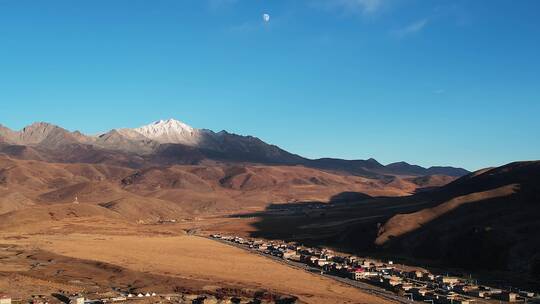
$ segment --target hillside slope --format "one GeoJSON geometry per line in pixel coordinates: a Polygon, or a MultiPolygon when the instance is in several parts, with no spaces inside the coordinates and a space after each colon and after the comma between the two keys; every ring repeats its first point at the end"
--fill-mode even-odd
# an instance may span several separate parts
{"type": "Polygon", "coordinates": [[[415,192],[420,186],[408,178],[395,177],[390,181],[337,174],[300,166],[274,166],[231,164],[159,166],[138,169],[104,164],[66,163],[53,163],[41,161],[16,159],[0,155],[0,215],[50,205],[77,203],[98,206],[106,210],[115,212],[127,220],[132,221],[155,222],[160,220],[189,218],[194,216],[264,210],[269,204],[299,202],[326,201],[345,193],[353,192],[373,196],[402,196],[415,192]]]}
{"type": "Polygon", "coordinates": [[[436,259],[452,265],[475,269],[508,269],[528,272],[540,277],[540,236],[537,232],[540,228],[540,161],[513,163],[500,167],[473,173],[451,183],[431,195],[440,203],[436,206],[424,209],[412,213],[395,215],[382,226],[375,242],[390,251],[404,252],[420,258],[436,259]]]}
{"type": "MultiPolygon", "coordinates": [[[[286,213],[277,213],[269,208],[266,213],[253,214],[253,218],[244,230],[257,237],[284,239],[317,246],[326,246],[359,254],[399,257],[424,265],[452,266],[471,271],[498,270],[506,272],[498,279],[503,279],[508,274],[520,274],[525,287],[540,283],[540,176],[540,161],[512,163],[501,167],[484,169],[465,176],[442,187],[420,192],[411,196],[367,198],[345,204],[335,204],[323,209],[317,208],[305,208],[286,213]]],[[[240,225],[231,226],[223,225],[216,229],[238,231],[240,225]]],[[[420,186],[431,178],[411,178],[420,186]]],[[[440,178],[432,178],[435,183],[440,178]]]]}

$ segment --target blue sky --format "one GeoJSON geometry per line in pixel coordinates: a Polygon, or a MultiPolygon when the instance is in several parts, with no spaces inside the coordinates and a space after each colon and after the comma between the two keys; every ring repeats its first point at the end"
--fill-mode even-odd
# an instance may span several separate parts
{"type": "Polygon", "coordinates": [[[134,127],[163,118],[176,118],[196,127],[253,135],[295,153],[314,158],[327,156],[351,159],[375,158],[384,163],[403,161],[424,165],[453,165],[473,169],[540,157],[540,1],[532,0],[429,0],[190,0],[150,1],[129,0],[57,1],[0,0],[0,123],[16,130],[34,121],[52,122],[71,130],[94,133],[117,127],[134,127]],[[272,16],[266,24],[261,17],[265,12],[272,16]]]}

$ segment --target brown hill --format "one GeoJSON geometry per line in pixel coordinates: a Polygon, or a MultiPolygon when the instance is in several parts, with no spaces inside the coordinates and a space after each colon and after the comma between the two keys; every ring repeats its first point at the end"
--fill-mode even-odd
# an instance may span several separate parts
{"type": "Polygon", "coordinates": [[[515,184],[512,184],[485,191],[477,192],[455,197],[443,203],[431,208],[427,208],[410,214],[399,214],[394,216],[384,224],[384,226],[379,230],[379,234],[375,242],[378,246],[390,241],[391,238],[397,238],[421,228],[427,224],[467,204],[479,202],[496,198],[501,198],[513,195],[519,189],[519,185],[515,184]]]}
{"type": "Polygon", "coordinates": [[[386,222],[380,229],[376,242],[391,251],[406,252],[421,258],[441,260],[452,265],[475,269],[508,269],[516,271],[525,271],[540,277],[540,236],[536,232],[540,227],[538,219],[540,212],[540,161],[513,163],[500,167],[473,173],[455,181],[432,194],[439,205],[412,213],[396,215],[386,222]]]}
{"type": "Polygon", "coordinates": [[[445,175],[426,175],[424,176],[414,177],[407,179],[412,182],[418,186],[417,192],[427,191],[432,190],[437,188],[448,184],[453,181],[457,179],[456,177],[445,175]]]}
{"type": "Polygon", "coordinates": [[[512,163],[501,167],[481,170],[470,174],[440,188],[404,197],[364,199],[360,202],[334,206],[323,210],[317,209],[312,210],[306,209],[301,213],[276,215],[271,212],[255,215],[259,219],[251,224],[256,230],[253,235],[275,238],[294,240],[307,244],[324,245],[358,253],[387,255],[405,257],[411,261],[425,264],[460,267],[469,271],[496,270],[522,274],[521,279],[531,284],[540,283],[540,220],[540,161],[512,163]]]}
{"type": "Polygon", "coordinates": [[[44,157],[40,155],[40,153],[35,149],[31,147],[22,145],[12,145],[0,142],[0,153],[8,156],[20,159],[37,160],[44,160],[44,157]]]}
{"type": "Polygon", "coordinates": [[[53,163],[41,161],[15,159],[0,155],[0,212],[4,213],[47,205],[70,204],[77,200],[80,204],[93,205],[115,213],[130,221],[154,222],[163,219],[179,219],[199,214],[229,213],[263,209],[271,203],[326,201],[336,198],[344,200],[339,193],[353,193],[353,196],[347,196],[347,201],[363,195],[367,197],[374,196],[399,196],[413,193],[419,186],[407,178],[395,177],[389,180],[372,179],[363,177],[336,174],[299,166],[228,165],[224,164],[202,165],[175,165],[167,167],[154,167],[138,169],[102,164],[87,164],[53,163]]]}
{"type": "Polygon", "coordinates": [[[34,206],[31,208],[26,208],[3,214],[0,214],[0,228],[15,228],[23,229],[27,226],[43,225],[47,227],[47,223],[61,221],[66,219],[81,218],[87,218],[90,222],[90,218],[98,218],[120,220],[124,219],[119,215],[105,208],[88,204],[71,204],[59,204],[48,206],[34,206]]]}

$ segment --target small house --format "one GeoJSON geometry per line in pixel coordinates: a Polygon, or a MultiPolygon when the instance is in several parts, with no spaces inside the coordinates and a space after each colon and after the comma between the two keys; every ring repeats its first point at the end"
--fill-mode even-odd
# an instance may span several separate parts
{"type": "Polygon", "coordinates": [[[11,304],[12,302],[11,298],[6,296],[0,296],[0,304],[11,304]]]}

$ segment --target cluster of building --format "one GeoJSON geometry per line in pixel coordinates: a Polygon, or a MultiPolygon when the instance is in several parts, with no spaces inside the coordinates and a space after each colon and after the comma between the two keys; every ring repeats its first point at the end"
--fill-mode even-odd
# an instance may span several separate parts
{"type": "Polygon", "coordinates": [[[347,256],[335,253],[327,249],[312,248],[279,241],[267,241],[243,238],[236,236],[223,236],[215,233],[212,238],[234,243],[261,253],[308,265],[318,269],[323,273],[356,281],[361,281],[384,288],[415,301],[423,301],[429,303],[439,303],[468,304],[480,300],[495,300],[509,302],[517,302],[540,303],[538,295],[532,292],[521,291],[515,292],[476,284],[471,281],[463,278],[433,274],[425,270],[409,270],[390,261],[385,262],[353,256],[347,256]]]}
{"type": "Polygon", "coordinates": [[[444,303],[467,304],[476,302],[478,300],[495,300],[507,302],[526,302],[535,300],[535,294],[530,292],[521,292],[517,293],[505,290],[482,285],[478,285],[466,279],[451,276],[435,275],[426,271],[406,271],[396,268],[392,268],[388,270],[389,266],[385,265],[381,268],[372,264],[368,266],[364,264],[360,267],[355,269],[354,273],[351,277],[357,280],[364,280],[371,283],[394,291],[401,295],[409,297],[412,300],[417,300],[434,303],[444,303]],[[379,269],[385,269],[381,272],[379,269]]]}
{"type": "Polygon", "coordinates": [[[58,293],[54,293],[50,295],[40,294],[31,295],[26,299],[13,299],[7,296],[0,297],[0,304],[13,304],[17,303],[46,304],[55,303],[78,304],[91,304],[114,303],[119,303],[127,301],[131,299],[138,299],[138,300],[158,297],[156,293],[121,294],[109,297],[102,297],[98,299],[89,299],[80,294],[65,294],[60,291],[58,293]]]}
{"type": "Polygon", "coordinates": [[[12,299],[9,297],[5,295],[0,295],[0,304],[10,304],[12,303],[12,299]]]}
{"type": "MultiPolygon", "coordinates": [[[[278,303],[275,301],[257,300],[247,297],[218,297],[207,294],[188,294],[184,293],[162,294],[158,294],[151,292],[128,293],[116,292],[115,295],[107,296],[86,295],[91,298],[87,298],[81,294],[63,294],[57,293],[50,295],[33,295],[26,299],[13,299],[5,295],[0,295],[0,304],[21,304],[25,303],[34,304],[54,304],[58,303],[71,304],[104,304],[109,303],[120,304],[125,303],[142,304],[161,303],[166,304],[170,303],[179,304],[238,304],[259,303],[263,304],[278,303]]],[[[296,301],[286,301],[282,303],[293,303],[296,301]]]]}

